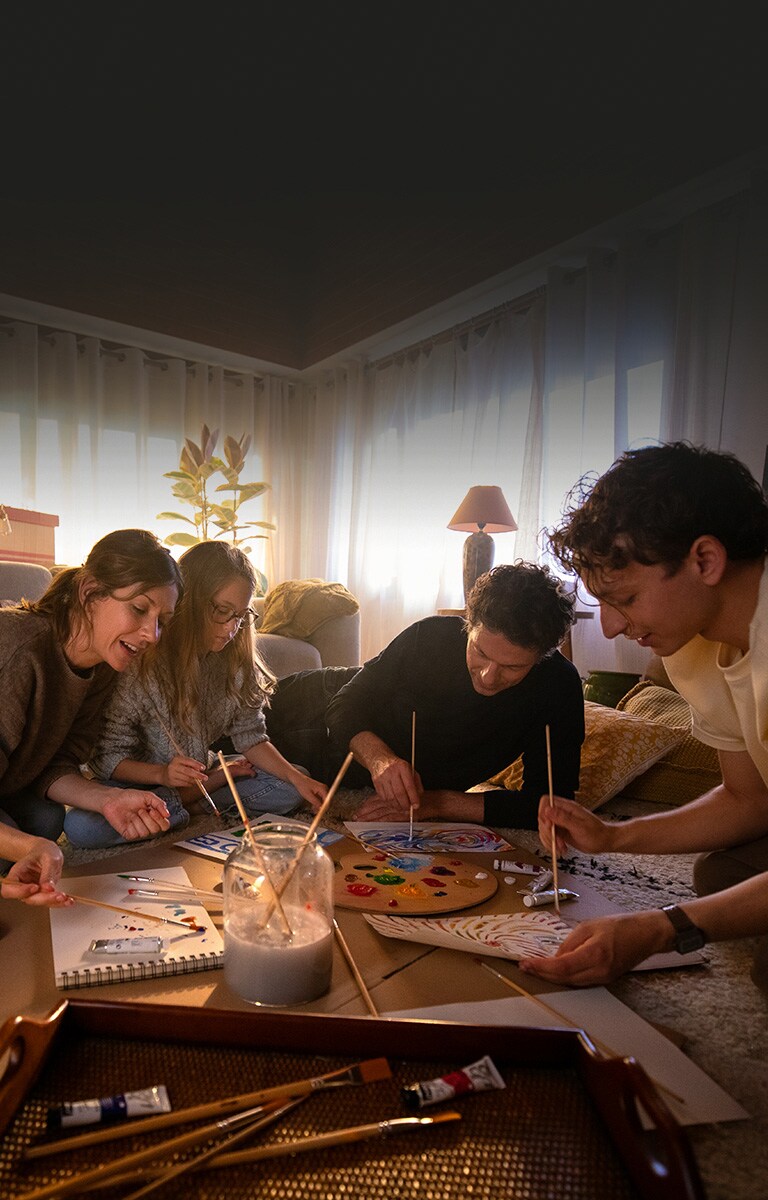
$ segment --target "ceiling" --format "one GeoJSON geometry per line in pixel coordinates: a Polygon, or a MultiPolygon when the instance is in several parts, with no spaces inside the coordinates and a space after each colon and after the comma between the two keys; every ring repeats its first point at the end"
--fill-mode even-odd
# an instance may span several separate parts
{"type": "MultiPolygon", "coordinates": [[[[461,5],[407,6],[390,6],[388,21],[372,35],[350,18],[343,41],[328,38],[329,14],[307,8],[291,37],[263,28],[259,56],[242,69],[254,42],[229,37],[226,61],[196,62],[196,89],[170,88],[180,71],[161,29],[156,31],[155,73],[124,75],[125,45],[140,46],[132,21],[120,26],[121,64],[100,47],[88,62],[98,78],[73,72],[76,49],[65,22],[28,30],[35,54],[13,60],[28,94],[49,105],[34,170],[9,171],[0,201],[0,293],[201,344],[295,370],[308,368],[610,219],[762,146],[766,85],[758,33],[705,14],[698,30],[649,2],[619,37],[606,17],[597,36],[575,6],[546,2],[501,7],[478,0],[472,21],[461,5]],[[101,109],[110,110],[109,154],[99,141],[101,109]],[[184,111],[178,127],[166,123],[184,111]]],[[[130,12],[157,15],[157,7],[138,2],[130,12]]],[[[215,27],[202,30],[215,46],[215,27]]]]}

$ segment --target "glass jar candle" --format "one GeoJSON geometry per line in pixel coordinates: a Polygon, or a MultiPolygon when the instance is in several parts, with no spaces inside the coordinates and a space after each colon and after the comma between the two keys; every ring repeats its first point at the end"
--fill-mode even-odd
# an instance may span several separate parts
{"type": "Polygon", "coordinates": [[[290,1006],[305,1003],[324,994],[330,986],[333,945],[333,864],[314,836],[306,842],[307,827],[294,822],[282,822],[255,828],[252,840],[245,836],[240,846],[228,856],[224,870],[224,973],[228,986],[248,1003],[269,1006],[290,1006]]]}

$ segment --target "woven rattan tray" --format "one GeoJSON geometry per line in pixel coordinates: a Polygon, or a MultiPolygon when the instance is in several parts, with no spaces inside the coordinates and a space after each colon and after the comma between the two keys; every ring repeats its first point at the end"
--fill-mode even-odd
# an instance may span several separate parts
{"type": "MultiPolygon", "coordinates": [[[[317,1092],[276,1125],[256,1136],[253,1144],[288,1141],[324,1131],[407,1115],[399,1089],[490,1055],[504,1077],[506,1089],[470,1095],[453,1103],[462,1120],[392,1136],[239,1166],[186,1174],[158,1189],[157,1196],[187,1200],[358,1200],[499,1198],[585,1200],[702,1200],[704,1193],[687,1139],[639,1066],[631,1060],[601,1060],[576,1031],[258,1012],[250,1013],[71,999],[45,1022],[9,1021],[0,1033],[0,1057],[7,1064],[0,1088],[0,1130],[7,1129],[0,1157],[0,1194],[8,1200],[171,1135],[171,1130],[24,1162],[23,1150],[43,1138],[47,1106],[165,1083],[176,1108],[319,1074],[370,1057],[387,1056],[393,1078],[317,1092]],[[643,1131],[637,1106],[653,1118],[654,1130],[643,1131]]],[[[116,1200],[139,1185],[135,1184],[88,1193],[116,1200]]]]}

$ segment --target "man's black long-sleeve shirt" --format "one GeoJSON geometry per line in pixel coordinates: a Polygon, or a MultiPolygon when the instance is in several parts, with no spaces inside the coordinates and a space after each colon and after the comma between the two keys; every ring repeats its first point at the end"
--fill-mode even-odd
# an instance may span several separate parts
{"type": "Polygon", "coordinates": [[[572,799],[578,786],[581,747],[584,737],[584,707],[581,681],[575,667],[558,652],[536,664],[521,682],[490,697],[475,692],[466,662],[467,634],[461,617],[428,617],[409,627],[376,657],[368,661],[332,699],[327,712],[328,727],[335,747],[347,747],[355,735],[366,730],[378,735],[400,758],[411,761],[412,712],[416,712],[416,768],[426,790],[446,789],[464,791],[498,773],[523,755],[524,777],[521,791],[492,791],[484,794],[486,824],[535,829],[539,798],[548,791],[545,725],[549,724],[554,793],[572,799]]]}

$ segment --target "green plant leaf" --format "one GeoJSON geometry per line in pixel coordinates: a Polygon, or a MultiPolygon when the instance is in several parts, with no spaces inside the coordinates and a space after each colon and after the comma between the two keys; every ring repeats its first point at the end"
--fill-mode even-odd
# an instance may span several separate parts
{"type": "Polygon", "coordinates": [[[202,540],[191,534],[181,532],[172,534],[164,539],[165,545],[178,545],[188,547],[198,544],[202,540]]]}
{"type": "Polygon", "coordinates": [[[180,455],[183,462],[186,453],[196,469],[200,466],[204,460],[204,456],[201,448],[189,438],[185,438],[184,446],[180,455]]]}
{"type": "Polygon", "coordinates": [[[181,480],[172,486],[172,493],[176,498],[193,502],[196,500],[198,493],[194,484],[185,480],[181,480]]]}
{"type": "Polygon", "coordinates": [[[178,520],[194,525],[195,521],[181,514],[173,512],[162,512],[157,514],[156,515],[156,519],[163,519],[178,520]]]}
{"type": "MultiPolygon", "coordinates": [[[[238,484],[233,486],[233,490],[239,493],[239,499],[241,503],[257,496],[261,495],[270,488],[269,483],[259,482],[244,484],[238,484]]],[[[215,490],[225,490],[220,487],[215,490]]]]}
{"type": "Polygon", "coordinates": [[[173,470],[175,471],[165,472],[163,477],[174,479],[182,479],[191,481],[195,478],[196,472],[192,473],[181,470],[173,470]]]}
{"type": "Polygon", "coordinates": [[[218,440],[219,433],[218,429],[212,432],[208,430],[207,426],[203,425],[201,436],[201,446],[203,450],[203,454],[206,461],[210,460],[218,440]]]}
{"type": "Polygon", "coordinates": [[[250,527],[258,527],[270,530],[275,531],[277,527],[274,523],[259,520],[261,521],[254,521],[244,522],[241,527],[243,528],[250,527]]]}

